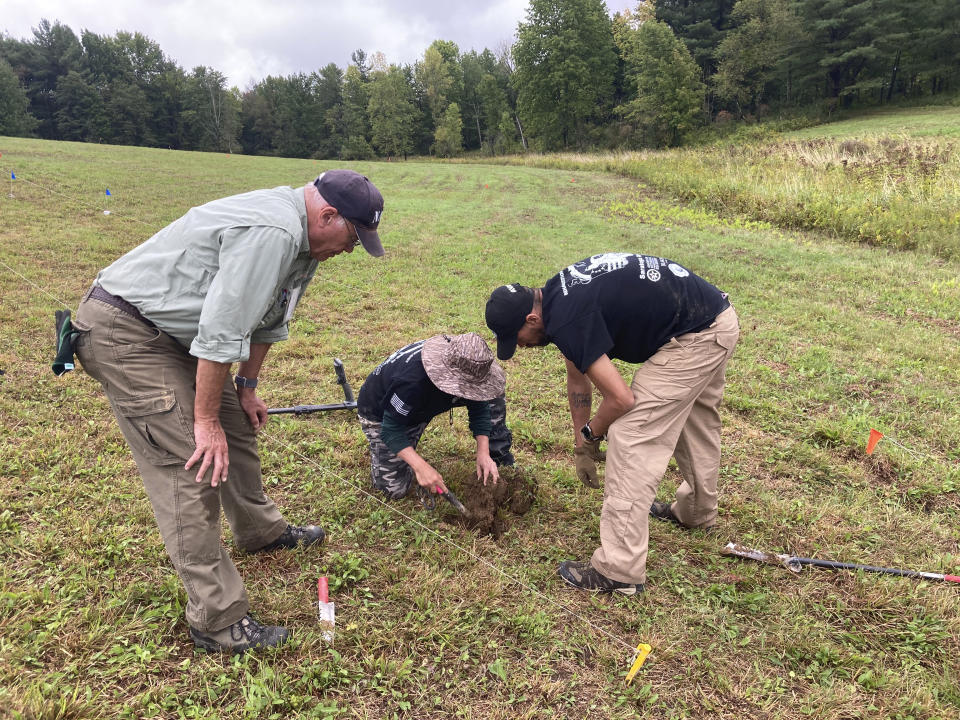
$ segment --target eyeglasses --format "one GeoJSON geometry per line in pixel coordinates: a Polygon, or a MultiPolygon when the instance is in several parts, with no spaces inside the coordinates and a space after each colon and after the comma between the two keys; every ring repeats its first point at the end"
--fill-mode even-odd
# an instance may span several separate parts
{"type": "Polygon", "coordinates": [[[347,224],[348,228],[352,228],[355,238],[352,245],[352,248],[355,248],[361,245],[358,231],[356,227],[353,223],[349,221],[344,217],[343,219],[346,225],[347,224]]]}

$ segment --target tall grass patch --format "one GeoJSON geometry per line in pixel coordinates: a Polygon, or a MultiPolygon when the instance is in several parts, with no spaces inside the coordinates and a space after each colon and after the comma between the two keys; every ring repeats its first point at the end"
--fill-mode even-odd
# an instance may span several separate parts
{"type": "MultiPolygon", "coordinates": [[[[960,256],[960,159],[957,141],[950,136],[914,136],[897,133],[854,136],[812,137],[813,129],[800,137],[781,136],[761,129],[715,146],[676,150],[585,154],[527,155],[493,159],[489,162],[559,169],[611,172],[638,179],[660,192],[728,218],[767,223],[785,229],[814,231],[845,240],[898,249],[918,249],[943,257],[960,256]]],[[[956,113],[955,124],[960,129],[960,113],[956,113]]]]}

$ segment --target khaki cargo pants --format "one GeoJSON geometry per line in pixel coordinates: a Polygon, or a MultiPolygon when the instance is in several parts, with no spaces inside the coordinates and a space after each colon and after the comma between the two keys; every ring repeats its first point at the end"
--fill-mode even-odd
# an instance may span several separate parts
{"type": "Polygon", "coordinates": [[[263,492],[255,436],[229,378],[224,385],[219,416],[229,445],[229,480],[214,489],[208,482],[194,482],[199,464],[188,471],[183,466],[195,449],[193,429],[197,361],[176,340],[111,305],[85,296],[77,311],[74,324],[81,332],[75,351],[85,371],[101,383],[139,469],[168,554],[189,596],[185,615],[190,626],[205,632],[220,630],[241,619],[250,608],[241,577],[220,540],[220,515],[221,505],[233,532],[236,544],[244,549],[256,549],[274,541],[287,526],[276,506],[263,492]]]}
{"type": "Polygon", "coordinates": [[[721,424],[718,409],[723,394],[726,366],[739,338],[739,325],[733,307],[722,312],[708,329],[673,338],[635,372],[631,386],[635,402],[633,408],[614,422],[609,429],[600,529],[601,545],[594,553],[590,563],[602,574],[621,583],[645,583],[649,510],[671,457],[675,458],[683,478],[671,510],[688,527],[708,527],[716,523],[721,424]]]}

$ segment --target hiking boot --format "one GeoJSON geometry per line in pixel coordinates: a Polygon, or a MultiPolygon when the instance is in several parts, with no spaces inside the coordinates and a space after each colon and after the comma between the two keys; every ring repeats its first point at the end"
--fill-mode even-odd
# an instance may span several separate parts
{"type": "Polygon", "coordinates": [[[654,501],[651,506],[649,511],[649,515],[659,520],[672,523],[681,528],[689,530],[697,529],[710,534],[716,527],[712,525],[707,527],[694,528],[683,523],[673,512],[669,503],[658,501],[654,501]]]}
{"type": "Polygon", "coordinates": [[[284,627],[263,625],[254,620],[250,615],[246,615],[239,621],[221,630],[207,633],[189,627],[189,633],[194,642],[196,648],[209,652],[224,652],[236,654],[241,654],[249,650],[255,650],[282,645],[289,638],[290,632],[284,627]]]}
{"type": "Polygon", "coordinates": [[[300,546],[305,547],[323,542],[325,534],[322,528],[316,525],[296,526],[288,524],[282,534],[274,541],[249,553],[267,552],[279,548],[294,549],[300,546]]]}
{"type": "Polygon", "coordinates": [[[628,596],[644,592],[644,583],[633,584],[621,582],[608,578],[592,567],[589,562],[564,561],[558,568],[558,575],[568,584],[581,590],[610,593],[618,592],[628,596]]]}

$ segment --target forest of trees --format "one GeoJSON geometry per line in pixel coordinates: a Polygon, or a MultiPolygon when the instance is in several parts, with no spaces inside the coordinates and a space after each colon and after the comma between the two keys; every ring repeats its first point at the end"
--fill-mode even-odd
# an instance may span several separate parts
{"type": "Polygon", "coordinates": [[[418,155],[454,156],[470,150],[498,154],[525,150],[678,145],[705,124],[808,108],[821,112],[854,105],[875,105],[957,91],[960,80],[960,1],[949,0],[644,0],[631,11],[610,16],[602,0],[532,0],[511,48],[463,52],[453,41],[435,40],[414,65],[389,64],[382,54],[356,50],[346,69],[331,63],[313,72],[264,79],[244,91],[231,86],[218,70],[201,66],[185,72],[154,41],[136,31],[103,36],[84,30],[80,35],[58,21],[41,20],[29,40],[0,35],[0,135],[298,157],[356,159],[418,155]]]}

